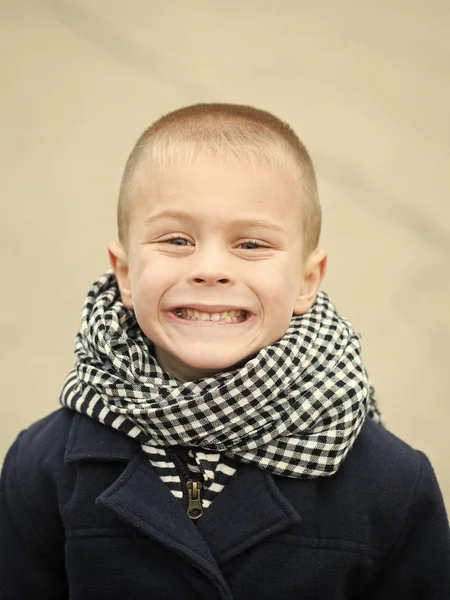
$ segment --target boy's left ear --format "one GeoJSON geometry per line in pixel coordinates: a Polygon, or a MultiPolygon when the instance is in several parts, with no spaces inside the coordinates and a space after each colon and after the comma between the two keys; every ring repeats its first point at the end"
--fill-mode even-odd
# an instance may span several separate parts
{"type": "Polygon", "coordinates": [[[294,307],[294,315],[301,315],[306,314],[311,308],[314,303],[320,288],[321,284],[326,272],[327,264],[327,254],[325,250],[321,249],[317,249],[311,254],[306,263],[299,295],[296,300],[294,307]]]}

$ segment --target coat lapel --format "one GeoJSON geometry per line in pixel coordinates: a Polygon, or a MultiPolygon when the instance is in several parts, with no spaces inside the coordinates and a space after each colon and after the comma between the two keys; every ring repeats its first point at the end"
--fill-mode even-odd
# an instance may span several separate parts
{"type": "Polygon", "coordinates": [[[232,558],[273,535],[302,520],[298,512],[287,500],[277,487],[272,474],[250,466],[242,465],[231,480],[215,499],[198,524],[198,528],[217,562],[224,562],[232,558]]]}
{"type": "Polygon", "coordinates": [[[65,453],[65,462],[92,461],[123,461],[128,463],[125,469],[116,480],[96,498],[96,503],[112,511],[120,518],[133,528],[162,544],[180,556],[207,576],[219,592],[221,600],[232,600],[232,595],[206,542],[184,510],[180,501],[176,499],[154,470],[146,457],[140,450],[140,445],[124,435],[85,416],[76,414],[69,435],[65,453]]]}
{"type": "Polygon", "coordinates": [[[180,501],[175,498],[153,469],[146,457],[139,453],[132,460],[119,478],[97,498],[97,503],[109,509],[135,529],[159,542],[183,558],[206,575],[218,589],[223,600],[232,600],[232,595],[208,546],[196,527],[184,511],[180,501]]]}
{"type": "Polygon", "coordinates": [[[184,558],[207,576],[220,591],[222,599],[230,600],[232,596],[217,564],[226,561],[288,527],[301,521],[301,517],[279,490],[271,474],[251,466],[242,465],[196,524],[188,517],[180,501],[173,496],[154,470],[137,443],[130,438],[85,416],[76,414],[68,440],[65,455],[66,462],[74,462],[82,460],[119,461],[128,462],[127,466],[115,482],[97,497],[96,502],[112,511],[132,527],[162,544],[184,558]]]}

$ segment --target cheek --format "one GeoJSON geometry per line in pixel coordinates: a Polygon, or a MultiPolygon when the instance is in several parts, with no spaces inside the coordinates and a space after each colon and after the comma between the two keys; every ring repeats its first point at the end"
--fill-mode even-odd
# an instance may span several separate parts
{"type": "Polygon", "coordinates": [[[177,277],[173,269],[168,269],[166,265],[160,261],[153,261],[137,261],[131,275],[131,284],[133,299],[133,303],[136,313],[143,315],[156,316],[155,308],[157,308],[163,295],[173,284],[177,277]]]}
{"type": "Polygon", "coordinates": [[[259,296],[263,313],[263,319],[261,323],[264,343],[266,345],[271,345],[281,338],[285,333],[290,323],[294,312],[295,302],[297,294],[296,281],[296,277],[289,271],[285,271],[278,269],[273,271],[260,281],[259,296]]]}
{"type": "Polygon", "coordinates": [[[255,284],[257,287],[261,301],[267,305],[273,305],[277,308],[282,306],[292,308],[298,294],[299,286],[299,280],[298,269],[289,268],[289,265],[279,265],[269,270],[261,271],[255,278],[255,284]]]}

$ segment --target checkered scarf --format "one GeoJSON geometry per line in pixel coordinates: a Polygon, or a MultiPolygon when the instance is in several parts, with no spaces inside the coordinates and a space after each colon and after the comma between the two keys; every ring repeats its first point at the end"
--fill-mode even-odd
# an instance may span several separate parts
{"type": "Polygon", "coordinates": [[[338,315],[327,295],[321,290],[312,309],[305,316],[294,316],[285,334],[278,342],[264,348],[241,368],[196,381],[180,382],[165,372],[154,357],[151,342],[142,332],[133,313],[122,304],[116,278],[109,271],[93,285],[84,304],[81,327],[76,340],[77,363],[67,379],[61,397],[62,404],[79,412],[84,413],[137,439],[144,446],[189,446],[220,453],[239,462],[252,464],[276,474],[297,478],[324,476],[335,473],[351,448],[367,415],[380,422],[375,396],[361,359],[359,338],[348,321],[338,315]]]}

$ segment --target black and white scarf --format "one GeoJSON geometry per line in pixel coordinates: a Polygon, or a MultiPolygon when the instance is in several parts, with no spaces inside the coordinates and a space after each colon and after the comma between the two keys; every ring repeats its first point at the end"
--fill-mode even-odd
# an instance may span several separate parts
{"type": "Polygon", "coordinates": [[[133,313],[122,304],[116,279],[112,272],[108,272],[92,285],[84,304],[81,327],[76,339],[76,365],[66,380],[61,396],[62,405],[88,415],[136,439],[153,462],[158,459],[168,465],[166,450],[178,446],[194,448],[208,456],[223,457],[230,471],[233,461],[255,465],[272,473],[294,478],[308,478],[331,475],[336,472],[352,446],[367,416],[380,421],[374,394],[361,358],[359,337],[353,330],[350,323],[339,315],[325,292],[321,290],[311,310],[305,316],[293,316],[285,334],[278,342],[264,348],[241,368],[196,381],[180,382],[164,371],[154,356],[152,342],[142,332],[133,313]]]}

